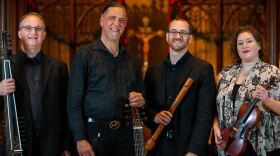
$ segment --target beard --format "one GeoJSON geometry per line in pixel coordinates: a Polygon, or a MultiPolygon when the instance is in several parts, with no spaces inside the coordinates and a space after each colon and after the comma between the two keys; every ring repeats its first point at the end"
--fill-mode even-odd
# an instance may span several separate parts
{"type": "Polygon", "coordinates": [[[169,40],[168,43],[171,49],[173,49],[175,51],[180,51],[186,48],[187,46],[187,44],[188,40],[178,39],[171,39],[173,40],[169,40]]]}

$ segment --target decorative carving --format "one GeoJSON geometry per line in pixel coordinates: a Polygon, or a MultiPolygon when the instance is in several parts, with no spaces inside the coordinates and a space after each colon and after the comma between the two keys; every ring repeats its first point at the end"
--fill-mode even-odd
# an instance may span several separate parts
{"type": "Polygon", "coordinates": [[[134,31],[133,29],[129,29],[128,32],[128,37],[135,36],[143,42],[142,50],[143,56],[143,63],[142,72],[144,76],[144,72],[145,73],[148,66],[148,54],[150,50],[150,45],[149,41],[153,38],[157,36],[162,37],[164,36],[164,31],[162,30],[153,31],[152,29],[153,28],[149,26],[149,23],[150,19],[146,16],[144,16],[142,20],[143,26],[140,26],[138,31],[134,31]]]}

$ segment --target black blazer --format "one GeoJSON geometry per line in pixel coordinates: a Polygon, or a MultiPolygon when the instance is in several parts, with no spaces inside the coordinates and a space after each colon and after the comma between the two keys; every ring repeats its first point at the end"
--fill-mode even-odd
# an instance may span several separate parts
{"type": "MultiPolygon", "coordinates": [[[[66,104],[68,76],[68,69],[66,64],[42,53],[41,60],[41,82],[42,107],[43,127],[41,131],[41,137],[40,150],[44,153],[40,156],[59,156],[62,150],[67,149],[69,150],[71,142],[70,138],[71,139],[67,123],[66,104]]],[[[29,94],[29,89],[27,83],[23,62],[23,58],[22,52],[18,52],[12,59],[12,71],[16,84],[16,90],[15,94],[16,100],[17,105],[18,115],[24,118],[25,131],[26,135],[22,137],[24,145],[24,156],[31,156],[30,152],[32,151],[32,134],[33,132],[32,117],[29,94]]]]}
{"type": "MultiPolygon", "coordinates": [[[[183,67],[183,72],[179,75],[179,80],[176,87],[176,96],[187,78],[191,77],[194,81],[191,87],[173,115],[175,135],[176,137],[176,145],[177,149],[171,149],[179,156],[183,156],[188,152],[192,152],[199,155],[207,155],[208,140],[214,115],[215,105],[215,98],[216,94],[215,83],[213,68],[210,64],[195,57],[193,57],[188,51],[183,67]]],[[[148,69],[145,78],[145,85],[147,101],[147,112],[148,120],[146,124],[154,132],[158,125],[153,122],[154,118],[157,113],[164,109],[167,110],[165,105],[166,101],[165,92],[165,79],[166,65],[164,61],[162,61],[148,69]]],[[[161,147],[165,149],[169,147],[161,147]]],[[[160,136],[163,137],[164,134],[160,136]]]]}

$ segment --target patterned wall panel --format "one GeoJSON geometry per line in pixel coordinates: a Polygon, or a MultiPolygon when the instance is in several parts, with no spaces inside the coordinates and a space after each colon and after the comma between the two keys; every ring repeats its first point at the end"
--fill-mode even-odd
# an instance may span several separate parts
{"type": "Polygon", "coordinates": [[[248,24],[252,25],[262,33],[264,38],[267,38],[266,33],[265,26],[265,18],[266,14],[265,9],[265,0],[259,0],[258,1],[252,0],[189,0],[187,1],[182,1],[181,13],[185,18],[190,19],[195,29],[195,39],[194,43],[190,46],[190,50],[195,55],[209,62],[214,66],[216,73],[218,73],[221,67],[234,63],[230,50],[230,38],[232,34],[238,26],[248,24]]]}
{"type": "Polygon", "coordinates": [[[37,0],[33,2],[35,2],[37,6],[37,11],[41,13],[46,20],[47,26],[48,36],[43,47],[44,51],[49,54],[55,57],[64,61],[70,66],[71,60],[74,53],[81,46],[89,43],[98,37],[100,33],[99,21],[101,13],[101,9],[104,5],[106,1],[104,0],[93,0],[95,1],[87,0],[55,0],[51,1],[43,0],[37,0]]]}
{"type": "MultiPolygon", "coordinates": [[[[265,26],[266,20],[266,5],[265,0],[176,0],[181,3],[177,9],[180,15],[191,20],[196,30],[195,39],[188,49],[195,55],[211,63],[214,67],[217,74],[221,67],[234,63],[229,49],[229,39],[234,30],[240,25],[247,24],[253,24],[267,39],[265,26]]],[[[77,48],[92,41],[98,37],[100,33],[99,20],[101,10],[105,4],[105,0],[55,0],[51,1],[43,0],[34,0],[40,13],[45,17],[48,24],[49,36],[44,47],[45,51],[50,54],[65,61],[69,66],[73,54],[77,48]]],[[[128,49],[132,52],[136,53],[143,61],[143,65],[148,64],[152,64],[166,56],[168,49],[165,39],[165,34],[168,23],[167,17],[173,12],[168,13],[168,6],[174,7],[173,1],[163,0],[147,0],[144,2],[133,0],[126,0],[125,2],[128,8],[128,21],[127,30],[125,34],[125,40],[128,44],[128,49]]]]}

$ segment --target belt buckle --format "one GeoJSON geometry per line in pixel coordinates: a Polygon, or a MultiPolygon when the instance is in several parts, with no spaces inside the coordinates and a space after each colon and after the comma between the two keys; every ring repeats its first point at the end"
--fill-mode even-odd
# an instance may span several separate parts
{"type": "Polygon", "coordinates": [[[120,126],[120,121],[114,120],[110,122],[109,125],[110,129],[114,129],[115,130],[119,128],[120,126]]]}

